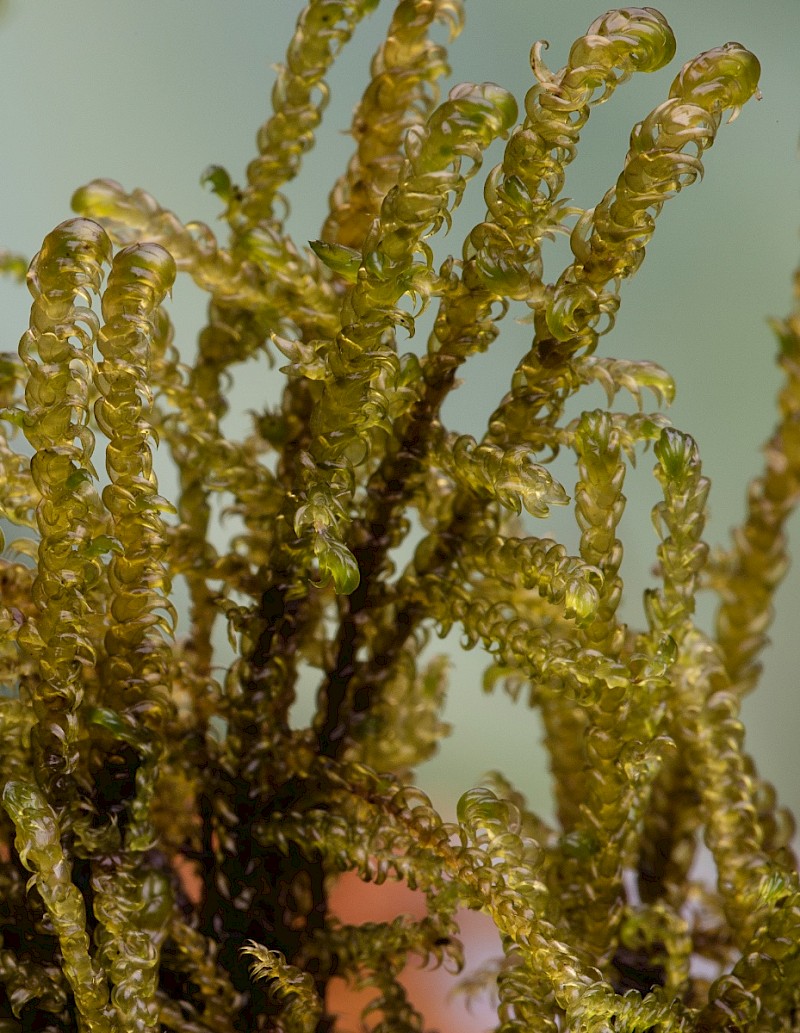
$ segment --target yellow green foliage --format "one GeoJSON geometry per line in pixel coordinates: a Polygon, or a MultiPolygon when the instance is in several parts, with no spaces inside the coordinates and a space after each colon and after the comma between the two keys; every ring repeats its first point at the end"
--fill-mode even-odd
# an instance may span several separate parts
{"type": "MultiPolygon", "coordinates": [[[[635,74],[660,70],[677,51],[668,21],[651,7],[611,10],[591,24],[555,73],[534,44],[531,89],[519,101],[496,83],[462,84],[439,98],[448,53],[428,33],[443,23],[454,37],[465,23],[461,0],[399,0],[353,120],[354,155],[333,186],[321,239],[299,248],[286,232],[284,186],[300,173],[326,106],[328,69],[377,0],[309,0],[299,19],[243,184],[215,165],[203,177],[223,204],[224,234],[179,218],[142,190],[98,179],[74,192],[75,216],[49,232],[26,274],[34,304],[17,353],[0,355],[0,516],[28,531],[0,559],[0,1030],[54,1033],[255,1033],[345,1033],[326,992],[334,975],[371,992],[362,1027],[377,1033],[411,1033],[425,1028],[400,979],[409,959],[461,970],[458,908],[482,910],[497,926],[504,955],[484,973],[498,1000],[498,1032],[795,1031],[800,1000],[800,885],[790,843],[794,827],[745,749],[739,702],[756,685],[775,592],[788,565],[784,527],[800,496],[800,315],[776,324],[783,373],[779,421],[729,554],[711,560],[703,536],[709,487],[694,440],[642,405],[645,391],[669,405],[675,385],[660,365],[595,353],[619,312],[623,282],[639,269],[665,204],[699,179],[718,130],[758,93],[759,61],[731,42],[687,61],[661,103],[633,129],[622,172],[586,211],[560,196],[590,113],[635,74]],[[553,778],[557,824],[549,828],[499,773],[461,797],[455,822],[444,821],[412,779],[446,733],[447,660],[423,655],[431,637],[455,626],[493,657],[486,679],[541,709],[553,778]],[[446,428],[441,409],[468,357],[493,346],[511,302],[526,304],[534,334],[480,440],[446,428]],[[646,592],[640,627],[620,621],[626,471],[650,445],[655,458],[658,587],[646,592]],[[401,880],[425,896],[427,915],[347,926],[327,908],[332,883],[347,870],[367,881],[401,880]],[[250,356],[285,356],[281,405],[254,415],[252,434],[236,441],[222,431],[229,368],[250,356]],[[485,177],[486,218],[467,232],[460,254],[437,261],[431,239],[446,230],[488,147],[502,140],[502,159],[485,177]],[[191,364],[176,350],[166,302],[176,275],[188,275],[208,297],[208,319],[191,364]],[[578,551],[526,529],[556,506],[572,508],[579,531],[578,551]],[[211,544],[212,494],[224,493],[243,527],[227,548],[211,544]],[[318,672],[317,708],[307,728],[292,715],[301,668],[318,672]],[[567,232],[573,257],[553,283],[543,279],[542,244],[567,232]],[[161,497],[152,464],[156,448],[168,451],[179,473],[176,499],[161,497]],[[559,451],[573,454],[578,476],[572,499],[547,466],[559,451]],[[567,420],[566,403],[597,382],[609,403],[567,420]],[[400,351],[427,306],[435,311],[424,356],[400,351]],[[700,884],[691,871],[700,834],[714,855],[716,884],[700,884]],[[701,588],[719,599],[714,636],[694,622],[701,588]],[[237,655],[228,670],[215,666],[214,629],[224,623],[237,655]],[[178,576],[189,586],[189,613],[179,622],[171,592],[178,576]],[[398,571],[395,547],[417,535],[412,559],[398,571]],[[635,398],[638,413],[614,408],[621,390],[635,398]]],[[[22,279],[25,260],[0,251],[0,271],[22,279]]]]}

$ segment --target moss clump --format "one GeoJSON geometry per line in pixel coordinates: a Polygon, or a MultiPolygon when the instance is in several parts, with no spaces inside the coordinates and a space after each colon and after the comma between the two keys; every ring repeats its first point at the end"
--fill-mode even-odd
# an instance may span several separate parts
{"type": "MultiPolygon", "coordinates": [[[[31,319],[16,354],[1,356],[0,511],[28,531],[0,559],[0,662],[8,696],[0,702],[0,1031],[336,1031],[325,995],[332,974],[375,990],[364,1021],[381,1033],[424,1028],[399,979],[409,957],[461,967],[457,908],[482,909],[499,929],[504,956],[486,977],[499,994],[499,1031],[794,1030],[800,998],[800,889],[789,845],[794,827],[744,749],[739,700],[756,682],[775,590],[786,568],[784,525],[799,495],[800,325],[796,314],[778,327],[785,378],[778,426],[730,553],[711,561],[703,536],[708,485],[695,441],[641,401],[671,402],[674,384],[661,366],[598,355],[599,339],[613,327],[623,282],[640,267],[664,204],[699,178],[719,128],[758,92],[759,61],[734,42],[687,62],[662,103],[635,127],[618,181],[585,212],[560,196],[591,110],[636,73],[660,70],[676,53],[666,19],[650,7],[613,10],[591,24],[557,73],[532,49],[533,85],[521,104],[495,83],[461,85],[439,100],[447,52],[428,35],[436,23],[462,28],[460,0],[400,0],[353,121],[354,155],[333,189],[321,239],[301,249],[285,233],[282,189],[299,171],[325,107],[327,71],[373,0],[311,0],[299,18],[245,184],[214,166],[203,177],[222,201],[226,240],[163,209],[149,194],[97,179],[74,194],[75,217],[53,229],[30,265],[31,319]],[[446,661],[419,661],[430,634],[456,625],[493,655],[487,683],[527,692],[543,716],[557,802],[557,827],[549,828],[501,776],[461,797],[456,822],[445,822],[412,780],[445,731],[446,661]],[[480,441],[445,428],[440,411],[463,363],[493,345],[511,300],[528,305],[534,335],[480,441]],[[641,628],[620,623],[623,492],[626,468],[651,444],[662,498],[654,509],[659,586],[646,594],[641,628]],[[426,917],[348,927],[327,910],[329,887],[345,870],[374,882],[399,878],[426,895],[426,917]],[[263,351],[285,357],[282,403],[257,414],[244,441],[222,434],[230,366],[263,351]],[[486,218],[468,232],[460,257],[435,265],[430,237],[447,227],[488,146],[505,139],[502,161],[485,177],[486,218]],[[165,303],[176,274],[190,275],[210,299],[193,365],[177,353],[165,303]],[[570,504],[581,532],[577,554],[522,522],[570,504]],[[316,714],[305,729],[289,723],[301,663],[320,672],[316,714]],[[225,492],[243,527],[225,549],[211,545],[211,494],[225,492]],[[568,231],[573,258],[554,283],[543,280],[542,243],[568,231]],[[154,448],[169,449],[180,477],[178,498],[162,499],[153,470],[154,448]],[[566,401],[595,381],[605,387],[609,406],[566,419],[566,401]],[[427,304],[437,308],[424,358],[399,351],[427,304]],[[689,873],[701,830],[717,864],[714,889],[695,883],[689,873]],[[237,656],[220,681],[213,663],[212,631],[225,621],[237,656]],[[721,604],[714,637],[694,623],[699,589],[715,591],[721,604]],[[547,466],[559,449],[574,452],[578,476],[572,499],[547,466]],[[393,557],[415,518],[424,530],[412,560],[398,572],[393,557]],[[177,628],[170,584],[181,575],[190,587],[188,623],[177,628]],[[620,390],[634,395],[639,412],[614,408],[620,390]],[[95,448],[105,450],[105,479],[94,466],[95,448]]],[[[19,277],[20,258],[3,253],[0,270],[19,277]]]]}

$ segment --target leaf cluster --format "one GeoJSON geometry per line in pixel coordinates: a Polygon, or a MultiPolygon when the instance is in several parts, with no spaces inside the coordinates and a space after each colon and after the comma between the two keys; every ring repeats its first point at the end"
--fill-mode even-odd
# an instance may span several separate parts
{"type": "MultiPolygon", "coordinates": [[[[790,843],[794,827],[745,749],[739,702],[756,685],[774,597],[787,565],[784,527],[800,495],[800,315],[777,324],[783,380],[778,425],[729,552],[711,559],[703,537],[708,487],[695,440],[643,406],[644,392],[668,405],[675,387],[660,365],[595,354],[616,319],[623,284],[640,266],[665,204],[698,180],[717,133],[758,91],[758,59],[732,42],[686,62],[660,105],[635,126],[618,179],[584,211],[561,195],[591,111],[635,75],[660,70],[677,50],[667,19],[651,8],[620,8],[593,21],[556,72],[533,45],[531,88],[520,103],[498,84],[460,84],[441,100],[438,82],[449,70],[437,23],[456,35],[464,21],[461,0],[399,0],[353,121],[354,154],[333,188],[321,239],[301,248],[287,234],[284,188],[300,172],[327,104],[327,72],[375,0],[307,0],[242,184],[216,165],[203,178],[220,200],[224,234],[180,218],[143,191],[96,179],[74,193],[75,215],[50,232],[26,272],[32,312],[17,353],[0,356],[0,515],[25,531],[0,558],[0,792],[0,1033],[335,1031],[327,990],[334,976],[372,993],[362,1021],[374,1033],[411,1033],[425,1028],[401,981],[408,959],[460,971],[459,907],[485,911],[499,930],[503,956],[484,975],[497,994],[498,1032],[795,1030],[800,999],[800,887],[790,843]],[[446,732],[447,661],[424,655],[431,638],[455,626],[492,656],[486,679],[540,708],[553,777],[557,822],[550,828],[500,774],[462,795],[455,822],[444,821],[412,779],[446,732]],[[534,334],[480,440],[447,429],[441,408],[469,357],[494,346],[511,302],[527,305],[534,334]],[[658,585],[646,593],[639,628],[620,621],[625,471],[651,446],[661,498],[654,510],[658,585]],[[400,880],[425,895],[426,916],[346,926],[327,906],[332,883],[347,870],[368,881],[400,880]],[[255,355],[284,356],[281,404],[254,414],[251,433],[238,441],[222,431],[230,369],[255,355]],[[486,218],[468,232],[459,255],[436,261],[432,238],[443,231],[493,141],[503,156],[485,179],[486,218]],[[208,296],[208,316],[191,363],[176,348],[167,301],[177,275],[189,276],[208,296]],[[542,531],[552,506],[571,506],[580,534],[576,553],[542,531]],[[569,234],[572,258],[554,282],[544,280],[542,248],[557,233],[569,234]],[[292,721],[301,669],[318,675],[316,710],[307,728],[292,721]],[[224,547],[213,545],[213,495],[222,496],[241,528],[224,547]],[[168,451],[179,475],[177,498],[162,498],[152,462],[156,448],[168,451]],[[566,419],[567,401],[598,382],[609,405],[566,419]],[[400,351],[426,307],[435,312],[424,356],[400,351]],[[716,864],[716,886],[699,883],[691,870],[701,833],[716,864]],[[214,630],[224,623],[236,656],[222,676],[215,663],[214,630]],[[559,450],[574,456],[577,480],[568,490],[547,467],[559,450]],[[713,635],[694,620],[700,590],[719,600],[713,635]],[[171,588],[179,576],[188,584],[189,614],[179,625],[171,588]],[[397,570],[397,547],[417,535],[412,559],[397,570]],[[615,406],[619,392],[632,394],[637,411],[615,406]]],[[[25,261],[2,252],[0,270],[20,279],[25,261]]]]}

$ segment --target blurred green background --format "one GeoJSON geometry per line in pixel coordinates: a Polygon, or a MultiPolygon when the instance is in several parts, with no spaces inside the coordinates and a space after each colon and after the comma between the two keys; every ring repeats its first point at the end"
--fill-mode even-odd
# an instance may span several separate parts
{"type": "MultiPolygon", "coordinates": [[[[759,446],[771,433],[779,377],[772,361],[776,347],[765,317],[786,314],[791,302],[791,273],[797,261],[799,86],[800,1],[796,0],[661,1],[678,41],[677,57],[665,71],[626,83],[589,121],[565,191],[584,207],[598,202],[621,168],[631,127],[664,98],[681,64],[702,50],[737,39],[761,58],[763,101],[749,104],[736,123],[724,127],[705,161],[707,177],[666,206],[643,268],[625,288],[616,330],[600,344],[605,354],[654,359],[671,370],[679,387],[671,418],[698,439],[713,489],[708,541],[722,545],[742,513],[746,481],[760,468],[759,446]]],[[[126,188],[142,187],[184,219],[216,220],[218,201],[198,185],[207,164],[223,164],[237,181],[254,153],[254,131],[268,115],[271,83],[301,5],[293,0],[70,0],[5,0],[0,21],[0,83],[2,131],[0,245],[32,256],[44,234],[70,214],[69,199],[74,188],[99,175],[120,180],[126,188]]],[[[435,760],[419,771],[419,782],[445,810],[489,769],[501,768],[545,815],[552,808],[537,718],[523,704],[481,692],[484,655],[459,652],[457,635],[446,643],[455,652],[447,716],[455,729],[435,760]]],[[[602,0],[470,0],[465,31],[451,48],[452,80],[496,80],[522,100],[532,81],[528,57],[534,39],[549,40],[548,64],[561,68],[571,42],[605,9],[602,0]]],[[[749,745],[764,775],[776,783],[783,800],[800,813],[800,698],[798,694],[800,579],[794,571],[782,589],[762,689],[745,704],[749,745]]],[[[351,153],[352,141],[343,133],[367,78],[370,57],[385,33],[393,4],[386,0],[360,28],[330,75],[331,105],[300,179],[286,190],[292,205],[290,227],[299,243],[316,237],[327,206],[327,193],[351,153]]],[[[469,363],[462,386],[446,407],[450,426],[479,436],[529,339],[530,329],[509,319],[493,350],[469,363]]],[[[656,540],[648,514],[657,496],[647,454],[626,481],[629,504],[623,523],[626,620],[641,625],[641,591],[652,579],[656,540]]],[[[246,427],[245,411],[276,399],[282,376],[262,362],[237,369],[228,428],[246,427]]],[[[172,309],[179,347],[191,358],[204,311],[203,297],[184,277],[175,287],[172,309]]],[[[14,350],[27,321],[28,292],[2,282],[2,350],[14,350]]],[[[479,181],[475,181],[439,254],[459,253],[464,232],[484,215],[479,181]]],[[[536,526],[536,534],[554,534],[573,547],[577,537],[569,512],[536,526]]],[[[557,276],[567,254],[562,241],[545,256],[548,276],[557,276]]],[[[604,405],[599,388],[581,397],[581,409],[604,405]]],[[[571,491],[575,469],[562,459],[557,471],[571,491]]],[[[164,494],[170,494],[170,471],[160,463],[164,494]]],[[[497,145],[486,159],[485,172],[499,159],[497,145]]],[[[423,326],[410,346],[422,346],[423,326]]]]}

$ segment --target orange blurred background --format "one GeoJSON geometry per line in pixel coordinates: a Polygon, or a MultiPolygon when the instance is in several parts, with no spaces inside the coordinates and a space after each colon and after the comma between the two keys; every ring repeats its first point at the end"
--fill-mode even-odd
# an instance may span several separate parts
{"type": "MultiPolygon", "coordinates": [[[[483,997],[468,1002],[464,995],[454,991],[461,977],[451,975],[443,969],[420,969],[412,962],[401,977],[412,1004],[426,1019],[426,1029],[467,1033],[480,1033],[497,1025],[497,1015],[488,998],[483,997]]],[[[419,919],[426,915],[423,893],[412,891],[403,883],[366,884],[352,873],[346,873],[337,884],[330,901],[332,911],[345,923],[390,922],[404,913],[419,919]]],[[[464,976],[501,954],[498,935],[491,920],[480,912],[460,911],[458,917],[466,959],[464,976]]],[[[339,1029],[352,1031],[361,1030],[360,1011],[375,994],[374,990],[356,993],[347,987],[341,979],[333,979],[329,990],[328,1011],[340,1015],[339,1029]]]]}

